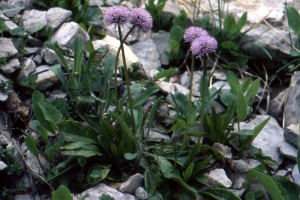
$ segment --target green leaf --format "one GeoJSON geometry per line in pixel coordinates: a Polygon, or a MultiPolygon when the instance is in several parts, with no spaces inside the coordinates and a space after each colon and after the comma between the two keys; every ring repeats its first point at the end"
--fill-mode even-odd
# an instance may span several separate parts
{"type": "Polygon", "coordinates": [[[170,36],[171,40],[175,41],[176,42],[180,43],[183,37],[184,31],[185,31],[181,26],[177,25],[173,25],[170,31],[170,36]]]}
{"type": "Polygon", "coordinates": [[[247,102],[247,103],[252,104],[252,102],[253,102],[256,95],[259,89],[260,84],[260,80],[258,79],[256,79],[251,85],[247,91],[245,98],[247,102]]]}
{"type": "Polygon", "coordinates": [[[239,131],[233,132],[230,134],[239,135],[252,135],[250,136],[254,135],[254,132],[255,131],[251,130],[244,129],[239,131]]]}
{"type": "Polygon", "coordinates": [[[238,21],[237,26],[239,31],[244,27],[247,22],[247,12],[244,12],[243,14],[238,21]]]}
{"type": "Polygon", "coordinates": [[[247,116],[247,104],[241,89],[238,89],[237,94],[237,118],[238,122],[242,122],[247,116]]]}
{"type": "Polygon", "coordinates": [[[83,157],[78,157],[77,162],[78,160],[78,164],[82,167],[84,167],[86,165],[87,161],[87,159],[83,157]]]}
{"type": "Polygon", "coordinates": [[[255,194],[251,191],[249,192],[247,192],[245,196],[245,200],[255,200],[256,198],[255,199],[255,194]]]}
{"type": "Polygon", "coordinates": [[[252,181],[256,176],[258,179],[264,187],[273,200],[284,200],[286,199],[286,195],[283,193],[287,192],[282,188],[282,186],[276,182],[273,178],[266,174],[265,174],[254,168],[248,172],[247,179],[248,177],[249,182],[253,182],[252,181]]]}
{"type": "Polygon", "coordinates": [[[137,153],[131,154],[133,153],[125,153],[124,156],[126,160],[133,160],[137,157],[137,153]]]}
{"type": "Polygon", "coordinates": [[[14,36],[18,36],[25,35],[23,34],[27,32],[25,30],[24,27],[18,27],[16,28],[15,28],[11,30],[10,29],[10,34],[14,36]]]}
{"type": "Polygon", "coordinates": [[[32,136],[28,135],[30,136],[26,136],[25,141],[26,146],[31,153],[36,157],[38,157],[38,150],[37,145],[35,140],[32,136]]]}
{"type": "Polygon", "coordinates": [[[103,195],[99,196],[99,200],[116,200],[114,198],[107,194],[101,194],[103,195]]]}
{"type": "Polygon", "coordinates": [[[155,87],[151,87],[149,88],[148,88],[133,101],[132,104],[133,108],[135,108],[142,105],[144,103],[149,99],[151,95],[152,95],[156,92],[160,90],[159,89],[155,87]]]}
{"type": "Polygon", "coordinates": [[[201,194],[207,196],[205,195],[211,194],[208,196],[213,197],[218,200],[241,200],[239,196],[238,196],[234,193],[227,189],[217,188],[213,188],[205,190],[202,192],[198,192],[201,194]],[[210,196],[211,195],[213,196],[210,196]]]}
{"type": "Polygon", "coordinates": [[[194,167],[194,163],[190,163],[190,164],[186,169],[184,174],[183,179],[184,182],[188,182],[188,181],[191,177],[191,176],[193,173],[194,167]]]}
{"type": "MultiPolygon", "coordinates": [[[[297,153],[297,164],[299,172],[300,172],[300,148],[298,148],[297,153]]],[[[298,135],[297,140],[298,147],[300,147],[300,138],[298,135]]],[[[299,128],[300,130],[300,125],[299,128]]]]}
{"type": "Polygon", "coordinates": [[[88,172],[87,179],[88,183],[92,184],[96,184],[105,179],[107,176],[110,170],[110,165],[105,165],[97,163],[98,164],[93,164],[90,168],[88,172]],[[95,174],[96,173],[98,174],[95,174]]]}
{"type": "Polygon", "coordinates": [[[42,23],[40,24],[36,26],[35,25],[34,32],[37,32],[44,28],[46,25],[46,23],[42,23]]]}
{"type": "Polygon", "coordinates": [[[249,86],[251,82],[251,77],[247,77],[249,78],[246,78],[243,82],[241,86],[242,92],[245,93],[249,87],[249,86]]]}
{"type": "Polygon", "coordinates": [[[67,121],[62,121],[57,124],[60,132],[64,135],[66,141],[82,141],[87,142],[93,144],[99,144],[98,142],[97,135],[93,130],[77,122],[69,120],[65,120],[67,121]]]}
{"type": "Polygon", "coordinates": [[[227,16],[224,21],[224,28],[226,32],[230,35],[234,34],[238,29],[238,27],[233,16],[231,14],[227,16]]]}
{"type": "Polygon", "coordinates": [[[170,77],[176,72],[177,72],[178,69],[174,68],[170,68],[172,69],[163,70],[157,73],[154,77],[155,80],[158,80],[165,77],[170,77]]]}
{"type": "Polygon", "coordinates": [[[230,84],[231,91],[233,94],[237,94],[237,92],[240,86],[237,76],[231,71],[228,71],[226,74],[227,79],[229,86],[230,84]]]}
{"type": "Polygon", "coordinates": [[[228,107],[230,104],[234,104],[232,105],[230,106],[234,106],[235,111],[234,109],[234,113],[235,113],[236,109],[236,96],[228,89],[223,89],[222,91],[221,89],[220,97],[221,101],[224,105],[228,107]]]}
{"type": "Polygon", "coordinates": [[[55,191],[54,192],[52,196],[52,200],[73,200],[72,196],[69,190],[66,186],[62,185],[55,191]]]}
{"type": "Polygon", "coordinates": [[[291,29],[298,34],[300,26],[300,17],[298,11],[293,7],[288,7],[287,9],[287,13],[288,23],[291,29]]]}
{"type": "Polygon", "coordinates": [[[286,191],[286,193],[290,200],[297,199],[299,199],[300,197],[300,186],[297,184],[293,182],[292,182],[288,179],[286,177],[274,175],[273,177],[276,181],[277,182],[281,184],[282,186],[286,191]]]}
{"type": "Polygon", "coordinates": [[[147,168],[144,174],[145,178],[144,177],[145,189],[146,190],[150,198],[153,195],[157,186],[158,180],[157,174],[156,173],[151,171],[148,169],[147,168]]]}
{"type": "Polygon", "coordinates": [[[53,131],[52,130],[53,134],[58,128],[56,124],[58,122],[64,119],[62,115],[55,107],[50,104],[46,102],[40,102],[38,104],[44,116],[45,120],[47,120],[49,124],[50,124],[53,131]]]}
{"type": "Polygon", "coordinates": [[[237,48],[238,46],[236,43],[230,40],[226,41],[225,41],[221,43],[221,46],[226,49],[230,49],[229,50],[237,48]]]}
{"type": "Polygon", "coordinates": [[[61,65],[59,64],[55,65],[50,67],[50,71],[52,71],[64,86],[65,82],[65,81],[62,69],[61,70],[61,65]]]}

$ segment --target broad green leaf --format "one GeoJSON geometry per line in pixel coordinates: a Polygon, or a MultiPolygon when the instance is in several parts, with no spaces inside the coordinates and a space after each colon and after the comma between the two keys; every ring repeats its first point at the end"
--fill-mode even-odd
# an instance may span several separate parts
{"type": "Polygon", "coordinates": [[[38,103],[38,104],[44,116],[44,117],[48,122],[51,125],[53,132],[58,129],[56,123],[64,119],[61,113],[53,106],[49,103],[43,102],[38,103]]]}
{"type": "Polygon", "coordinates": [[[230,86],[231,90],[231,91],[233,94],[237,94],[237,92],[240,86],[237,76],[231,71],[228,71],[226,74],[227,80],[230,86]]]}
{"type": "Polygon", "coordinates": [[[231,14],[227,16],[224,21],[224,28],[226,32],[230,35],[234,34],[238,29],[236,22],[233,16],[231,14]]]}
{"type": "Polygon", "coordinates": [[[92,184],[96,184],[100,182],[101,181],[106,178],[110,170],[110,165],[105,165],[97,163],[92,165],[88,172],[87,179],[88,183],[92,184]],[[95,176],[94,172],[97,172],[97,175],[95,176]]]}
{"type": "Polygon", "coordinates": [[[99,147],[97,146],[84,141],[77,141],[79,142],[74,142],[64,145],[66,146],[61,147],[62,150],[77,150],[77,149],[92,150],[97,151],[98,150],[100,151],[99,147]]]}
{"type": "Polygon", "coordinates": [[[300,197],[300,186],[296,183],[293,182],[285,177],[281,176],[274,175],[273,177],[276,181],[282,185],[282,186],[286,191],[286,193],[290,200],[297,199],[299,199],[300,197]]]}
{"type": "Polygon", "coordinates": [[[56,142],[53,146],[47,149],[46,150],[47,155],[49,160],[52,161],[54,161],[54,159],[53,155],[55,151],[59,149],[61,146],[61,145],[57,143],[56,142]]]}
{"type": "Polygon", "coordinates": [[[245,200],[255,200],[256,198],[255,199],[255,194],[251,191],[249,192],[247,192],[245,196],[245,200]]]}
{"type": "Polygon", "coordinates": [[[241,89],[238,89],[237,94],[237,118],[238,122],[242,122],[247,116],[247,104],[244,96],[241,89]]]}
{"type": "Polygon", "coordinates": [[[298,11],[293,7],[288,7],[287,9],[287,13],[288,23],[291,29],[298,34],[300,26],[300,17],[298,11]]]}
{"type": "Polygon", "coordinates": [[[73,200],[72,196],[69,190],[66,186],[62,185],[55,191],[54,192],[52,196],[52,200],[73,200]]]}
{"type": "Polygon", "coordinates": [[[237,26],[239,31],[244,27],[247,22],[247,12],[244,12],[243,14],[238,21],[237,26]]]}
{"type": "Polygon", "coordinates": [[[157,186],[158,180],[157,174],[154,171],[154,173],[148,169],[147,168],[144,174],[145,178],[144,179],[145,189],[150,197],[153,195],[157,186]]]}
{"type": "Polygon", "coordinates": [[[179,43],[182,40],[184,32],[185,31],[181,26],[177,25],[173,25],[170,31],[170,38],[175,41],[179,43]]]}
{"type": "Polygon", "coordinates": [[[260,84],[260,80],[258,79],[256,79],[251,85],[247,91],[245,98],[247,102],[247,103],[252,104],[252,102],[253,102],[256,95],[259,89],[260,84]]]}
{"type": "Polygon", "coordinates": [[[14,36],[20,36],[25,34],[26,32],[24,28],[22,27],[18,27],[16,28],[15,28],[11,30],[10,29],[10,34],[14,36]]]}
{"type": "Polygon", "coordinates": [[[78,122],[73,121],[69,120],[65,120],[67,121],[62,121],[57,124],[60,132],[64,135],[66,141],[82,141],[87,142],[93,144],[99,144],[98,142],[97,135],[93,130],[88,127],[78,123],[78,122]]]}
{"type": "Polygon", "coordinates": [[[78,157],[77,162],[78,160],[78,164],[82,167],[86,165],[87,161],[87,159],[83,157],[78,157]]]}
{"type": "Polygon", "coordinates": [[[46,23],[42,23],[40,24],[36,26],[35,25],[34,32],[37,32],[44,28],[46,25],[46,23]]]}
{"type": "Polygon", "coordinates": [[[234,104],[231,106],[234,106],[234,114],[236,111],[236,95],[232,93],[229,89],[223,89],[222,91],[221,89],[220,97],[221,101],[224,105],[228,107],[230,104],[234,104]],[[233,102],[235,103],[232,103],[233,102]]]}
{"type": "Polygon", "coordinates": [[[234,42],[230,40],[226,41],[225,41],[221,43],[221,45],[224,49],[228,49],[231,50],[229,49],[234,49],[238,47],[238,45],[234,42]]]}
{"type": "Polygon", "coordinates": [[[46,129],[42,126],[41,125],[39,122],[40,121],[35,120],[31,120],[33,121],[30,121],[29,125],[31,129],[32,129],[37,133],[43,138],[45,142],[48,142],[48,134],[46,129]]]}
{"type": "Polygon", "coordinates": [[[76,150],[61,150],[61,153],[65,155],[72,156],[77,156],[75,157],[81,156],[87,158],[95,156],[101,156],[105,155],[100,152],[101,151],[87,150],[78,149],[76,150]]]}
{"type": "Polygon", "coordinates": [[[105,79],[109,81],[112,79],[114,68],[114,64],[116,60],[116,56],[111,54],[107,54],[109,55],[106,55],[103,63],[104,70],[103,74],[105,79]]]}
{"type": "Polygon", "coordinates": [[[246,78],[243,82],[241,86],[242,92],[245,93],[247,89],[248,89],[251,82],[251,77],[247,77],[249,78],[246,78]]]}
{"type": "Polygon", "coordinates": [[[61,65],[59,64],[55,65],[50,67],[50,71],[52,71],[64,86],[65,83],[65,80],[62,69],[61,70],[61,65]]]}
{"type": "Polygon", "coordinates": [[[26,146],[31,153],[36,157],[38,158],[38,150],[36,142],[34,138],[30,135],[28,136],[26,136],[25,141],[26,146]]]}
{"type": "Polygon", "coordinates": [[[257,169],[253,169],[249,171],[247,177],[250,183],[256,176],[258,179],[264,187],[273,200],[284,200],[286,199],[286,195],[283,193],[287,192],[282,188],[282,186],[275,181],[272,177],[259,171],[257,169]]]}

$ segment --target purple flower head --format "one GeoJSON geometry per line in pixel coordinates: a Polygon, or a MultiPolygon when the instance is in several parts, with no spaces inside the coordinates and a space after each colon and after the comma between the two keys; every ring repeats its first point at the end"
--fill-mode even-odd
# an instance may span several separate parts
{"type": "Polygon", "coordinates": [[[148,11],[142,8],[136,8],[132,10],[131,19],[131,23],[136,26],[141,30],[144,32],[145,32],[149,31],[152,27],[152,17],[148,11]]]}
{"type": "Polygon", "coordinates": [[[191,50],[193,55],[197,57],[195,58],[202,58],[203,55],[210,53],[215,52],[216,49],[218,44],[215,38],[212,37],[208,35],[201,37],[197,37],[196,40],[195,38],[191,45],[191,50]]]}
{"type": "Polygon", "coordinates": [[[186,43],[187,42],[192,42],[196,39],[195,38],[206,36],[208,35],[207,31],[204,30],[198,27],[192,26],[193,27],[189,27],[185,32],[183,37],[186,43]]]}
{"type": "Polygon", "coordinates": [[[108,25],[115,24],[117,27],[117,25],[121,25],[127,22],[130,18],[130,14],[131,14],[129,10],[124,6],[112,6],[106,11],[104,16],[104,20],[108,25]]]}

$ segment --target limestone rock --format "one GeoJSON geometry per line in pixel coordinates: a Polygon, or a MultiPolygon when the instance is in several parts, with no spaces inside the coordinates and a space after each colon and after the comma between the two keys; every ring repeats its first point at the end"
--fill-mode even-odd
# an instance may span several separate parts
{"type": "Polygon", "coordinates": [[[64,22],[72,15],[72,12],[68,10],[62,9],[64,8],[54,7],[49,9],[46,14],[47,16],[47,20],[48,22],[46,27],[50,27],[53,30],[55,30],[64,22]]]}
{"type": "Polygon", "coordinates": [[[299,124],[293,124],[289,125],[289,126],[285,128],[284,132],[284,136],[285,140],[294,146],[294,147],[298,148],[297,137],[298,139],[299,133],[299,124]]]}
{"type": "Polygon", "coordinates": [[[157,48],[159,55],[161,64],[163,65],[167,65],[169,64],[169,60],[165,53],[163,52],[168,51],[168,53],[171,49],[171,48],[168,43],[168,41],[170,38],[170,34],[171,33],[160,30],[162,31],[156,32],[158,33],[153,33],[151,36],[151,38],[155,44],[157,48]]]}
{"type": "Polygon", "coordinates": [[[122,183],[119,189],[121,192],[126,193],[133,194],[137,188],[141,187],[142,183],[144,179],[144,176],[140,174],[136,173],[138,174],[136,174],[132,176],[124,183],[122,183]]]}
{"type": "MultiPolygon", "coordinates": [[[[23,0],[10,0],[6,1],[1,1],[0,6],[1,10],[12,9],[12,8],[23,7],[25,6],[25,1],[23,0]]],[[[6,16],[10,18],[11,18],[15,17],[18,13],[22,11],[22,9],[14,11],[12,11],[5,13],[6,16]]]]}
{"type": "MultiPolygon", "coordinates": [[[[2,102],[7,100],[9,96],[10,92],[10,89],[6,86],[0,90],[0,101],[2,101],[2,102]]],[[[4,76],[1,74],[0,75],[0,83],[7,82],[10,80],[8,79],[4,76]]]]}
{"type": "Polygon", "coordinates": [[[10,59],[6,64],[0,66],[0,70],[4,72],[5,73],[10,73],[8,74],[12,73],[21,67],[20,64],[19,60],[15,58],[14,59],[10,59]]]}
{"type": "Polygon", "coordinates": [[[210,172],[203,174],[213,179],[222,184],[227,188],[230,188],[232,186],[232,182],[231,181],[227,176],[224,170],[222,169],[216,169],[209,171],[210,172]]]}
{"type": "Polygon", "coordinates": [[[39,26],[43,25],[42,24],[46,25],[47,24],[47,20],[46,11],[32,10],[25,10],[22,17],[23,21],[23,25],[26,30],[31,34],[32,34],[38,31],[36,28],[39,26]]]}
{"type": "Polygon", "coordinates": [[[88,197],[85,198],[85,200],[95,200],[100,198],[98,197],[104,194],[105,194],[110,196],[116,200],[135,200],[135,197],[132,195],[128,194],[124,194],[115,189],[109,187],[102,183],[99,184],[85,191],[80,194],[76,195],[75,194],[73,200],[78,200],[80,199],[87,194],[88,194],[88,197]]]}
{"type": "Polygon", "coordinates": [[[142,200],[144,200],[148,199],[148,194],[142,187],[138,187],[135,191],[135,196],[142,200]]]}
{"type": "Polygon", "coordinates": [[[28,77],[31,73],[35,71],[36,67],[35,63],[30,59],[26,59],[24,63],[25,66],[24,66],[19,74],[19,78],[21,78],[28,77]]]}
{"type": "Polygon", "coordinates": [[[59,81],[55,74],[51,71],[50,70],[48,71],[43,72],[39,74],[38,73],[38,77],[35,83],[36,85],[36,89],[40,91],[44,91],[50,87],[52,86],[59,81]]]}
{"type": "Polygon", "coordinates": [[[284,142],[281,143],[279,149],[280,147],[280,151],[281,155],[282,155],[287,158],[294,161],[297,161],[297,149],[290,144],[284,141],[284,142]]]}
{"type": "Polygon", "coordinates": [[[17,50],[14,46],[10,39],[4,38],[0,38],[0,47],[1,45],[0,54],[0,58],[9,57],[11,57],[17,54],[18,52],[17,50]]]}

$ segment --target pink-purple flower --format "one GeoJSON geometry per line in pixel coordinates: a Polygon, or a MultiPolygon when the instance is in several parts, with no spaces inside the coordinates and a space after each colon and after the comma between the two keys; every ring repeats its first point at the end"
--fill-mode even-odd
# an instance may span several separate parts
{"type": "Polygon", "coordinates": [[[130,20],[132,24],[136,26],[141,30],[144,32],[145,32],[149,31],[152,27],[152,18],[149,12],[142,8],[136,8],[132,10],[131,16],[131,20],[130,20]]]}
{"type": "Polygon", "coordinates": [[[208,35],[207,31],[204,30],[198,27],[192,26],[193,27],[189,27],[185,32],[183,37],[186,43],[187,42],[193,42],[196,38],[206,36],[208,35]]]}
{"type": "Polygon", "coordinates": [[[208,35],[200,37],[198,37],[194,39],[191,45],[191,50],[193,55],[197,57],[195,58],[202,58],[203,55],[210,53],[215,52],[216,49],[218,44],[215,38],[208,35]]]}
{"type": "Polygon", "coordinates": [[[112,6],[106,11],[104,17],[104,21],[109,25],[114,24],[117,26],[127,23],[129,21],[131,14],[131,12],[124,6],[112,6]]]}

